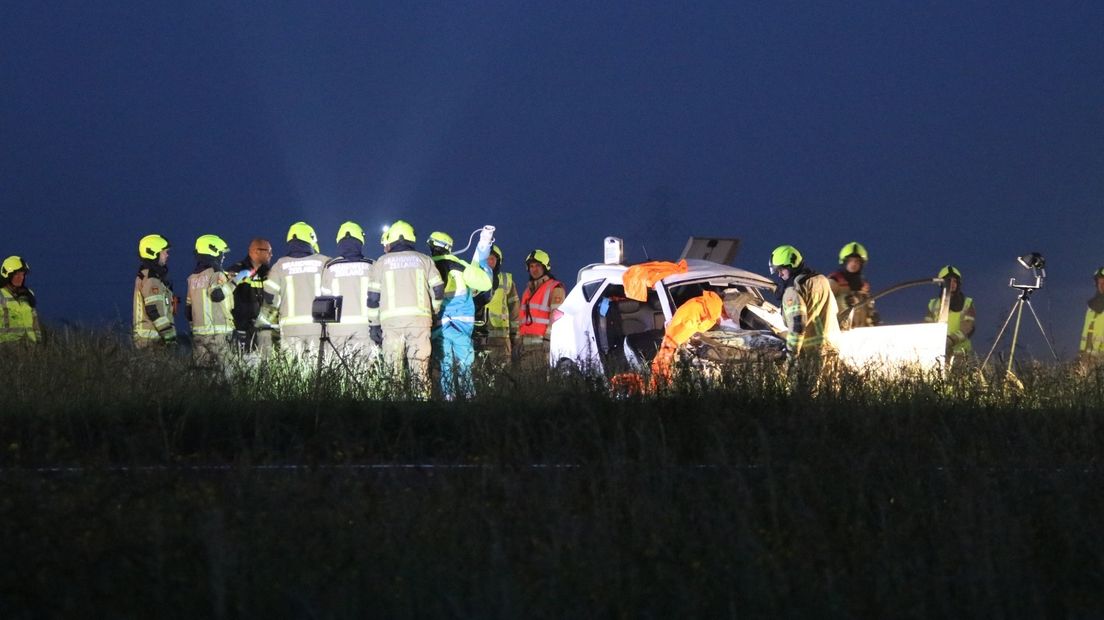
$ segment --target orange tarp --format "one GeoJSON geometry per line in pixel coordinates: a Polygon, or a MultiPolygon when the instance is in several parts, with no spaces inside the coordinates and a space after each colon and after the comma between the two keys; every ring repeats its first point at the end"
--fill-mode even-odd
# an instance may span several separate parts
{"type": "Polygon", "coordinates": [[[706,331],[711,328],[720,320],[723,310],[723,303],[720,296],[710,291],[706,291],[700,296],[688,300],[677,310],[666,328],[663,343],[652,364],[653,379],[661,379],[666,380],[669,376],[671,364],[678,346],[686,342],[696,333],[706,331]]]}
{"type": "Polygon", "coordinates": [[[623,281],[625,293],[628,298],[643,302],[647,301],[647,291],[658,281],[669,275],[688,272],[688,266],[685,260],[681,260],[677,264],[665,261],[655,261],[638,264],[628,268],[623,276],[623,281]]]}

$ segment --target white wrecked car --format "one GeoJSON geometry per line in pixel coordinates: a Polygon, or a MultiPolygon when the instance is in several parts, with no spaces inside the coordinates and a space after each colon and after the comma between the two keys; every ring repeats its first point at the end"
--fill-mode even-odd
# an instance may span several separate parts
{"type": "MultiPolygon", "coordinates": [[[[700,259],[686,259],[688,271],[665,276],[647,290],[647,301],[636,301],[626,296],[623,277],[629,267],[620,263],[619,251],[608,251],[615,239],[607,238],[607,263],[588,265],[579,271],[577,281],[554,316],[550,334],[550,364],[555,367],[569,365],[607,374],[644,370],[657,353],[663,341],[665,327],[681,304],[710,290],[723,298],[726,316],[719,325],[704,334],[707,344],[724,346],[727,356],[738,358],[740,351],[770,359],[779,356],[783,350],[786,330],[779,308],[765,298],[773,295],[777,284],[767,277],[724,264],[700,259]]],[[[944,311],[942,322],[864,327],[841,332],[839,345],[841,361],[855,368],[891,372],[902,367],[939,368],[943,363],[947,330],[944,311]]],[[[937,279],[904,283],[881,292],[876,298],[911,285],[937,283],[937,279]]]]}

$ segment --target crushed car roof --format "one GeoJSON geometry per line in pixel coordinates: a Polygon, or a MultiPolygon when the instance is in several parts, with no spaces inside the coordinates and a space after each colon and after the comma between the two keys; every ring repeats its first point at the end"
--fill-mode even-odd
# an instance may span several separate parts
{"type": "MultiPolygon", "coordinates": [[[[678,284],[686,281],[697,280],[705,278],[736,278],[746,284],[762,288],[772,288],[776,285],[772,280],[764,276],[739,268],[699,259],[687,259],[688,272],[673,274],[661,279],[665,285],[678,284]]],[[[578,281],[612,277],[620,279],[629,266],[618,264],[610,264],[596,263],[583,268],[579,273],[578,281]]]]}

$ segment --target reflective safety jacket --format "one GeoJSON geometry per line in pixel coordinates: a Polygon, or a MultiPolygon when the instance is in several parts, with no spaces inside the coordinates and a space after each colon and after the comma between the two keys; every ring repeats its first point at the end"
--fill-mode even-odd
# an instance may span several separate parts
{"type": "Polygon", "coordinates": [[[800,356],[804,352],[810,350],[835,352],[839,349],[837,344],[840,332],[837,318],[838,307],[827,278],[820,274],[807,272],[796,275],[793,282],[784,292],[782,302],[782,311],[784,322],[788,330],[786,342],[789,350],[794,356],[800,356]]]}
{"type": "MultiPolygon", "coordinates": [[[[966,297],[963,304],[962,310],[958,312],[948,311],[947,320],[947,335],[948,340],[946,354],[948,358],[953,355],[969,354],[972,350],[971,338],[975,328],[976,311],[971,297],[966,297]]],[[[929,301],[928,312],[924,322],[937,322],[942,298],[934,298],[929,301]]]]}
{"type": "Polygon", "coordinates": [[[368,284],[368,296],[369,318],[373,325],[381,325],[383,329],[413,327],[431,327],[436,314],[440,308],[444,294],[444,283],[432,259],[408,245],[400,245],[396,248],[393,243],[392,251],[383,255],[373,264],[368,284]]]}
{"type": "Polygon", "coordinates": [[[173,292],[170,284],[151,272],[148,267],[142,267],[139,272],[135,282],[133,301],[133,313],[132,336],[137,340],[150,341],[160,339],[165,341],[176,340],[176,330],[174,322],[173,292]]]}
{"type": "Polygon", "coordinates": [[[6,285],[0,289],[0,343],[25,341],[34,343],[41,341],[41,333],[33,300],[33,292],[26,289],[20,289],[18,293],[6,285]]]}
{"type": "Polygon", "coordinates": [[[475,324],[475,308],[474,295],[492,289],[492,281],[488,270],[476,264],[471,264],[451,254],[432,257],[444,284],[443,298],[437,322],[442,326],[455,322],[475,324]]]}
{"type": "Polygon", "coordinates": [[[508,338],[513,339],[518,334],[519,308],[519,299],[511,273],[501,272],[498,275],[498,285],[492,292],[489,300],[484,307],[484,318],[487,337],[494,338],[508,338]]]}
{"type": "Polygon", "coordinates": [[[313,254],[301,257],[284,256],[273,265],[263,285],[267,298],[267,306],[277,309],[279,326],[282,331],[289,327],[308,326],[313,325],[312,308],[314,298],[322,294],[323,270],[330,257],[320,254],[313,254]]]}
{"type": "Polygon", "coordinates": [[[234,330],[234,324],[232,311],[234,301],[233,292],[235,287],[225,272],[209,267],[199,272],[191,274],[188,278],[188,291],[186,299],[186,312],[193,334],[203,336],[228,334],[234,330]]]}
{"type": "Polygon", "coordinates": [[[340,323],[329,326],[331,336],[349,336],[359,332],[367,335],[372,313],[367,304],[372,267],[372,260],[365,258],[338,257],[330,260],[325,266],[322,277],[322,289],[324,294],[342,297],[342,310],[340,323]]]}
{"type": "Polygon", "coordinates": [[[552,278],[547,274],[536,280],[530,280],[521,299],[521,312],[519,318],[518,334],[524,339],[534,340],[539,339],[546,339],[548,335],[548,329],[552,321],[552,314],[564,300],[565,294],[562,283],[552,278]]]}
{"type": "Polygon", "coordinates": [[[1080,345],[1080,351],[1086,353],[1097,355],[1104,355],[1104,312],[1097,312],[1090,308],[1086,311],[1085,320],[1080,345]]]}

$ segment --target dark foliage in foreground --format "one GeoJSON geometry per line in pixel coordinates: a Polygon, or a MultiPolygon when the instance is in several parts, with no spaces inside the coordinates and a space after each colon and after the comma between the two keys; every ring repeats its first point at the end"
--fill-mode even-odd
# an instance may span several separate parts
{"type": "Polygon", "coordinates": [[[848,374],[810,396],[771,368],[735,367],[709,386],[686,378],[661,396],[610,398],[605,381],[576,375],[551,379],[488,367],[478,378],[478,397],[465,403],[399,401],[403,388],[390,380],[368,391],[332,370],[316,394],[313,381],[285,368],[246,378],[197,370],[180,358],[136,354],[106,338],[74,337],[34,353],[0,358],[6,382],[0,425],[0,616],[219,617],[511,617],[534,616],[1096,617],[1104,614],[1104,538],[1097,532],[1104,510],[1100,456],[1104,447],[1104,374],[1062,367],[1025,369],[1023,389],[980,376],[880,378],[848,374]]]}

